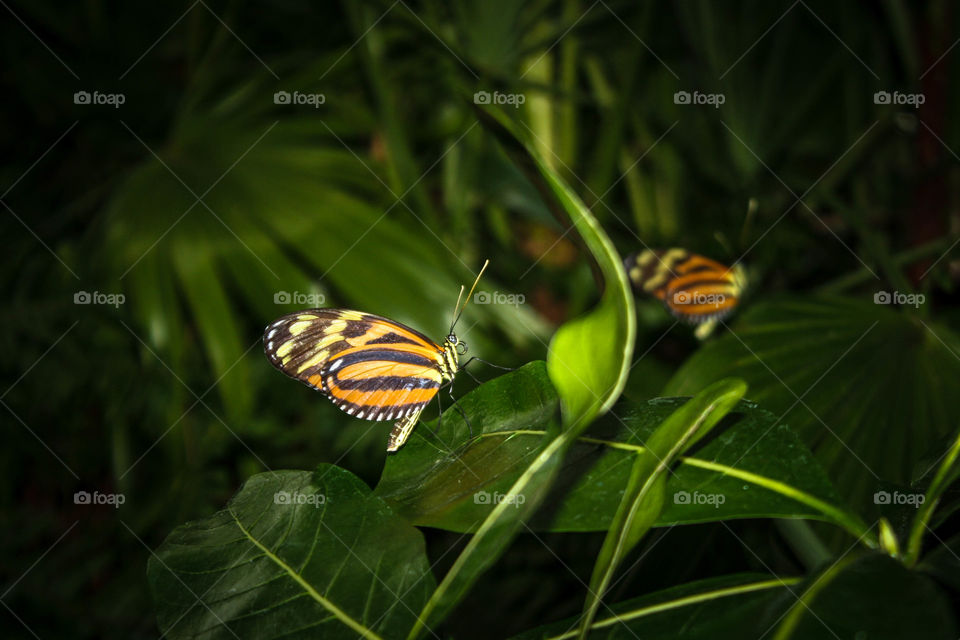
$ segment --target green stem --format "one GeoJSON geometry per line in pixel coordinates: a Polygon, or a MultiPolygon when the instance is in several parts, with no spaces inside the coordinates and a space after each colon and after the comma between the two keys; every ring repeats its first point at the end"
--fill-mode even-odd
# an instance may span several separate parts
{"type": "MultiPolygon", "coordinates": [[[[731,587],[694,595],[617,614],[613,617],[602,619],[591,625],[590,630],[597,630],[614,626],[647,616],[726,597],[745,594],[778,587],[786,587],[802,582],[802,577],[789,577],[770,580],[731,587]]],[[[578,631],[571,631],[561,635],[552,637],[547,640],[565,640],[576,637],[578,631]]]]}
{"type": "Polygon", "coordinates": [[[912,286],[892,257],[880,234],[874,232],[865,220],[861,210],[857,207],[849,207],[842,203],[832,192],[823,199],[840,212],[845,220],[856,230],[869,255],[880,268],[889,283],[899,291],[912,293],[912,286]]]}
{"type": "Polygon", "coordinates": [[[800,596],[787,613],[772,640],[788,640],[806,612],[811,612],[810,605],[819,593],[831,583],[846,567],[857,559],[856,554],[839,560],[820,575],[800,596]]]}
{"type": "MultiPolygon", "coordinates": [[[[678,456],[678,461],[684,465],[715,471],[731,477],[737,478],[782,495],[822,513],[826,520],[844,529],[857,539],[862,539],[868,548],[877,548],[880,544],[867,525],[855,515],[792,486],[771,478],[718,463],[687,456],[678,456]]],[[[576,439],[584,443],[597,444],[611,448],[640,453],[646,449],[642,446],[582,436],[576,439]]],[[[509,437],[521,435],[541,436],[547,432],[539,430],[515,430],[484,433],[479,437],[509,437]]]]}
{"type": "MultiPolygon", "coordinates": [[[[949,249],[953,244],[959,242],[960,238],[949,236],[945,236],[935,240],[904,251],[892,257],[893,263],[898,267],[903,267],[920,259],[940,254],[949,249]]],[[[817,289],[818,293],[837,293],[873,280],[872,274],[865,267],[830,282],[817,289]]]]}
{"type": "MultiPolygon", "coordinates": [[[[408,640],[415,640],[428,630],[426,623],[436,615],[437,608],[442,606],[449,608],[449,593],[456,591],[464,591],[470,584],[464,584],[461,574],[477,554],[484,551],[481,545],[501,521],[506,511],[514,506],[504,499],[490,513],[470,540],[442,581],[437,587],[420,613],[408,636],[408,640]]],[[[555,456],[561,456],[571,442],[571,432],[567,432],[557,437],[544,448],[533,462],[509,489],[508,495],[522,495],[538,473],[549,466],[555,456]]]]}
{"type": "Polygon", "coordinates": [[[801,560],[807,569],[811,569],[821,566],[830,559],[831,555],[829,551],[813,530],[808,522],[801,520],[776,520],[776,527],[787,541],[789,545],[801,560]]]}
{"type": "Polygon", "coordinates": [[[943,492],[949,484],[948,478],[960,454],[960,433],[944,458],[926,492],[924,501],[918,510],[911,527],[904,561],[907,566],[912,566],[918,561],[922,545],[923,535],[943,492]]]}

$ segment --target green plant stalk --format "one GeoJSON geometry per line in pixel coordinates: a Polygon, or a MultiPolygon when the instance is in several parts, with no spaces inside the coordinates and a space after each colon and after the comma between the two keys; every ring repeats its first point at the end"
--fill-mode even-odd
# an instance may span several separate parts
{"type": "Polygon", "coordinates": [[[602,599],[608,588],[614,573],[624,557],[651,527],[662,510],[666,488],[665,474],[676,458],[708,433],[736,404],[746,392],[746,384],[737,379],[725,379],[711,385],[678,409],[660,425],[647,441],[647,451],[637,456],[627,487],[597,559],[591,581],[580,627],[580,639],[586,638],[602,599]]]}
{"type": "MultiPolygon", "coordinates": [[[[556,97],[556,128],[557,152],[563,163],[569,166],[574,166],[577,154],[577,120],[576,116],[577,72],[579,65],[579,39],[574,32],[564,37],[560,44],[559,77],[562,95],[556,97]]],[[[564,0],[562,21],[571,23],[579,18],[582,13],[579,0],[564,0]]]]}
{"type": "MultiPolygon", "coordinates": [[[[519,520],[514,518],[512,522],[506,516],[508,511],[517,508],[507,500],[502,500],[485,520],[466,546],[417,617],[417,621],[408,633],[408,640],[413,640],[423,635],[428,621],[444,617],[456,602],[460,600],[472,584],[472,580],[463,578],[466,566],[475,558],[484,566],[491,564],[499,554],[491,553],[490,544],[497,541],[489,539],[496,533],[494,529],[505,524],[509,529],[505,535],[519,526],[519,520]]],[[[560,459],[574,439],[569,431],[551,441],[510,488],[506,495],[525,495],[526,489],[536,480],[543,486],[548,486],[558,470],[560,459]]],[[[533,511],[540,500],[524,502],[525,511],[533,511]]],[[[540,492],[540,498],[546,492],[540,492]]]]}
{"type": "MultiPolygon", "coordinates": [[[[854,537],[864,541],[865,546],[872,549],[878,548],[879,544],[867,524],[854,514],[780,481],[748,471],[710,461],[688,456],[679,456],[677,459],[680,464],[718,472],[728,476],[737,478],[786,497],[817,510],[824,515],[824,520],[841,527],[854,537]]],[[[646,450],[643,446],[604,440],[596,438],[580,436],[577,441],[640,453],[646,450]]],[[[481,437],[508,437],[512,435],[542,435],[547,432],[540,430],[514,430],[481,434],[481,437]]]]}
{"type": "MultiPolygon", "coordinates": [[[[556,155],[555,150],[557,146],[554,136],[553,98],[549,92],[535,92],[529,91],[526,103],[526,111],[533,136],[532,144],[542,157],[545,163],[553,169],[563,169],[556,166],[556,155]]],[[[554,63],[552,54],[549,52],[536,56],[524,63],[525,69],[525,75],[529,75],[532,80],[547,84],[552,81],[554,63]]]]}
{"type": "Polygon", "coordinates": [[[873,261],[879,266],[889,283],[900,291],[909,292],[914,290],[894,260],[878,234],[871,230],[864,218],[862,212],[855,207],[849,207],[845,205],[833,194],[829,194],[823,198],[829,204],[840,212],[846,222],[856,230],[873,261]]]}
{"type": "MultiPolygon", "coordinates": [[[[898,267],[903,267],[917,260],[942,253],[958,242],[960,238],[949,236],[945,236],[912,248],[892,256],[893,263],[898,267]]],[[[821,293],[837,293],[872,280],[873,276],[867,269],[861,268],[851,273],[834,280],[818,288],[817,291],[821,293]]]]}
{"type": "Polygon", "coordinates": [[[821,566],[830,559],[831,553],[819,538],[807,522],[802,520],[795,520],[781,519],[776,521],[777,528],[808,570],[821,566]]]}
{"type": "MultiPolygon", "coordinates": [[[[616,614],[615,616],[597,621],[591,627],[591,631],[603,629],[648,616],[680,608],[726,597],[756,592],[778,587],[791,586],[802,581],[801,577],[787,577],[735,586],[685,597],[616,614]]],[[[577,631],[571,631],[561,635],[552,637],[547,640],[567,640],[577,636],[577,631]]]]}
{"type": "Polygon", "coordinates": [[[772,640],[788,640],[799,623],[805,612],[809,611],[809,607],[818,594],[832,582],[849,565],[857,559],[857,555],[855,554],[843,558],[839,560],[820,575],[800,596],[785,616],[772,640]]]}
{"type": "Polygon", "coordinates": [[[613,574],[623,557],[652,525],[663,506],[666,484],[664,476],[667,466],[662,459],[652,470],[648,468],[653,455],[637,455],[627,488],[637,486],[646,475],[639,490],[631,494],[625,492],[624,499],[620,504],[598,558],[588,591],[587,604],[580,624],[579,639],[584,639],[588,634],[604,595],[609,587],[613,574]],[[637,520],[641,506],[650,507],[642,515],[642,519],[637,520]]]}
{"type": "MultiPolygon", "coordinates": [[[[650,238],[659,242],[677,239],[683,216],[677,206],[678,195],[682,190],[684,179],[680,174],[679,162],[673,153],[669,153],[666,149],[660,149],[659,154],[647,156],[653,167],[652,176],[644,176],[645,188],[652,218],[656,223],[655,235],[650,238]]],[[[659,137],[652,134],[649,128],[638,114],[632,113],[629,124],[636,134],[643,149],[650,150],[659,137]]],[[[663,140],[658,146],[667,142],[663,140]]]]}
{"type": "Polygon", "coordinates": [[[356,32],[365,33],[360,49],[374,95],[378,105],[386,141],[388,179],[394,194],[404,194],[409,187],[415,210],[427,223],[436,222],[439,218],[432,203],[419,179],[422,173],[417,166],[406,133],[396,109],[396,96],[383,70],[382,57],[386,45],[379,30],[375,27],[368,30],[366,25],[372,22],[373,16],[369,7],[344,3],[348,14],[351,18],[356,32]]]}
{"type": "Polygon", "coordinates": [[[922,547],[922,539],[928,523],[933,514],[942,494],[950,483],[947,479],[956,465],[957,459],[960,454],[960,432],[939,467],[925,494],[924,502],[917,511],[910,529],[904,563],[909,567],[914,566],[918,560],[922,547]]]}

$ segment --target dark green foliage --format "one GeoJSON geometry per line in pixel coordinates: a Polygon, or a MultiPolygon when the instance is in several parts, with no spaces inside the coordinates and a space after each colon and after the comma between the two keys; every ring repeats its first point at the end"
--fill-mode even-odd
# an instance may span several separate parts
{"type": "Polygon", "coordinates": [[[0,315],[0,415],[5,416],[0,561],[5,637],[147,638],[164,637],[576,637],[595,604],[592,638],[956,638],[959,595],[960,307],[957,303],[960,59],[960,14],[950,2],[586,2],[582,0],[295,3],[62,3],[17,1],[4,4],[0,242],[5,306],[0,315]],[[441,340],[457,295],[487,257],[492,263],[456,330],[475,356],[514,370],[506,373],[477,361],[456,379],[453,409],[446,390],[397,455],[383,453],[389,425],[356,421],[269,367],[258,341],[264,325],[286,312],[315,305],[356,308],[394,318],[441,340]],[[740,311],[703,344],[654,301],[630,295],[618,255],[672,245],[745,267],[751,283],[740,311]],[[723,95],[723,105],[682,104],[677,92],[723,95]],[[276,502],[283,491],[326,498],[322,505],[276,502]],[[122,105],[84,104],[83,94],[123,94],[122,105]],[[884,103],[882,94],[923,96],[923,105],[884,103]],[[283,94],[324,97],[321,105],[274,98],[283,94]]]}

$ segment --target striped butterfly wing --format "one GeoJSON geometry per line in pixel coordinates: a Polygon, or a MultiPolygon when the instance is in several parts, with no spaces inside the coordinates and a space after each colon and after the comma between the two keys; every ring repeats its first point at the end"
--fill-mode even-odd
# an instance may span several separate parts
{"type": "Polygon", "coordinates": [[[634,289],[653,296],[662,301],[669,311],[678,318],[692,324],[718,321],[728,316],[737,306],[743,291],[743,276],[739,267],[730,268],[716,261],[678,248],[664,250],[648,249],[628,256],[624,262],[634,289]]]}
{"type": "Polygon", "coordinates": [[[376,421],[398,419],[409,421],[408,433],[416,421],[416,417],[436,394],[444,380],[442,369],[444,349],[412,328],[379,316],[343,309],[315,309],[287,314],[265,328],[264,339],[265,353],[272,364],[285,374],[321,391],[344,412],[359,418],[376,421]]]}

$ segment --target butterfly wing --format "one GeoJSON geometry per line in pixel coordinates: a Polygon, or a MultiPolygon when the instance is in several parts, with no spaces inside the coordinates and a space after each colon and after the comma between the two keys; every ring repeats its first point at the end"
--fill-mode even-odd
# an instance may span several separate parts
{"type": "Polygon", "coordinates": [[[676,248],[667,250],[647,250],[633,254],[625,260],[625,265],[635,290],[652,295],[660,300],[678,318],[692,324],[718,321],[729,315],[738,305],[743,289],[742,271],[739,266],[731,268],[711,259],[676,248]]]}
{"type": "Polygon", "coordinates": [[[344,309],[315,309],[287,314],[265,328],[264,340],[265,353],[272,364],[285,374],[321,391],[340,408],[351,415],[368,420],[386,420],[409,417],[420,412],[435,395],[445,379],[443,372],[443,348],[413,329],[380,316],[344,309]]]}

